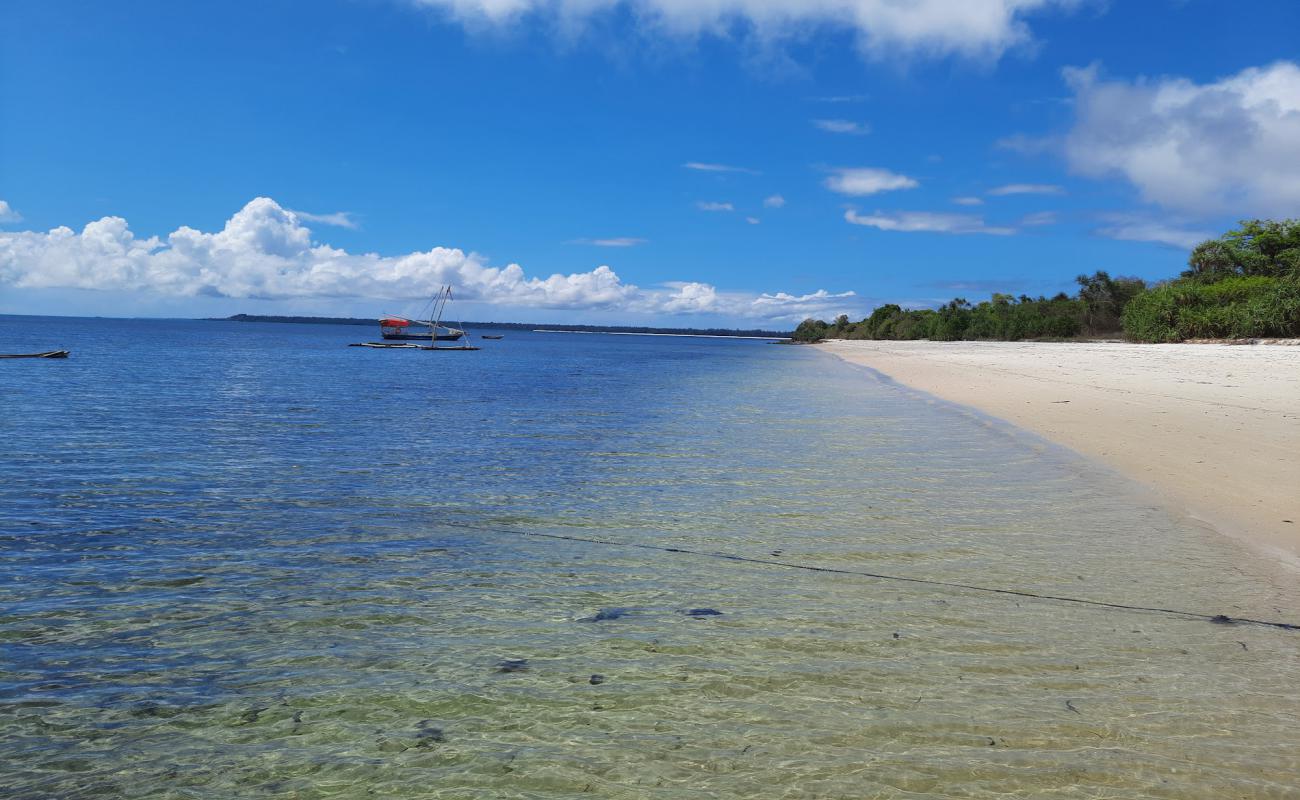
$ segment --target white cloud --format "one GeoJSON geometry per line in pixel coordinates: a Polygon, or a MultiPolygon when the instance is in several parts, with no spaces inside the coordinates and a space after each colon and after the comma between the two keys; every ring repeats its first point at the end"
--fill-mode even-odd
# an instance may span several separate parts
{"type": "Polygon", "coordinates": [[[647,239],[635,237],[611,237],[607,238],[583,238],[574,240],[570,243],[602,247],[612,247],[617,248],[632,247],[647,243],[647,239]]]}
{"type": "Polygon", "coordinates": [[[1057,224],[1058,220],[1058,216],[1056,212],[1052,211],[1043,211],[1028,214],[1020,220],[1019,225],[1023,227],[1029,227],[1050,225],[1057,224]]]}
{"type": "Polygon", "coordinates": [[[953,197],[952,202],[958,205],[967,206],[979,206],[985,204],[982,198],[974,196],[962,196],[960,197],[953,197]]]}
{"type": "Polygon", "coordinates": [[[785,198],[779,194],[773,194],[764,199],[763,203],[763,207],[776,209],[783,208],[786,204],[785,198]]]}
{"type": "Polygon", "coordinates": [[[841,308],[845,305],[844,301],[857,295],[852,291],[835,294],[822,290],[801,296],[795,296],[782,292],[774,294],[763,294],[749,303],[755,309],[767,309],[774,313],[779,313],[783,319],[800,319],[809,314],[820,312],[837,307],[841,308]]]}
{"type": "Polygon", "coordinates": [[[21,222],[23,218],[15,209],[13,209],[7,201],[0,200],[0,224],[21,222]]]}
{"type": "Polygon", "coordinates": [[[1035,156],[1059,152],[1062,145],[1061,141],[1055,137],[1032,137],[1019,133],[999,139],[995,143],[995,147],[1027,156],[1035,156]]]}
{"type": "Polygon", "coordinates": [[[855,33],[861,52],[876,60],[898,54],[934,57],[958,56],[976,59],[994,59],[1013,47],[1032,41],[1026,18],[1037,11],[1078,6],[1079,0],[807,0],[405,0],[414,5],[438,10],[458,21],[472,25],[513,23],[529,17],[560,23],[571,30],[595,18],[611,19],[623,13],[635,19],[643,30],[687,37],[704,35],[750,39],[762,43],[804,39],[815,30],[848,31],[855,33]]]}
{"type": "Polygon", "coordinates": [[[1106,81],[1095,68],[1066,70],[1065,77],[1075,93],[1076,120],[1064,143],[1067,161],[1076,172],[1093,177],[1121,176],[1135,186],[1144,200],[1172,209],[1195,214],[1231,213],[1237,216],[1294,216],[1300,207],[1300,65],[1283,60],[1266,67],[1248,69],[1214,83],[1198,84],[1180,77],[1106,81]]]}
{"type": "Polygon", "coordinates": [[[865,94],[855,94],[854,95],[820,96],[812,97],[808,99],[814,102],[831,103],[836,104],[865,102],[869,96],[865,94]]]}
{"type": "Polygon", "coordinates": [[[663,285],[670,291],[659,298],[656,310],[665,313],[719,313],[740,317],[786,321],[799,321],[810,315],[842,313],[856,306],[854,292],[831,293],[824,290],[797,296],[782,292],[772,294],[764,293],[756,296],[739,293],[722,293],[709,284],[694,282],[672,282],[663,285]]]}
{"type": "Polygon", "coordinates": [[[830,133],[856,135],[865,135],[870,133],[871,129],[870,124],[841,119],[814,119],[813,124],[819,129],[830,133]]]}
{"type": "Polygon", "coordinates": [[[1215,234],[1209,231],[1196,229],[1165,220],[1155,219],[1137,214],[1124,213],[1104,215],[1103,219],[1106,224],[1095,231],[1100,235],[1109,238],[1127,241],[1153,242],[1188,251],[1205,240],[1214,238],[1215,234]]]}
{"type": "Polygon", "coordinates": [[[292,214],[305,221],[355,230],[359,228],[359,224],[354,218],[351,212],[336,212],[324,214],[318,214],[297,210],[287,210],[292,214]]]}
{"type": "Polygon", "coordinates": [[[671,284],[665,289],[645,289],[623,282],[609,266],[599,266],[588,272],[530,278],[518,264],[492,268],[479,255],[445,247],[401,255],[355,254],[313,241],[301,218],[268,198],[256,198],[231,217],[220,231],[209,233],[183,226],[164,237],[137,238],[121,217],[106,217],[86,225],[79,233],[65,226],[46,231],[0,232],[0,286],[28,289],[63,288],[157,293],[162,295],[268,299],[321,298],[417,299],[430,297],[441,284],[454,284],[459,299],[509,307],[565,309],[603,309],[636,313],[709,313],[770,320],[801,319],[806,313],[831,309],[852,293],[806,295],[723,293],[704,283],[671,284]]]}
{"type": "Polygon", "coordinates": [[[975,234],[1010,235],[1015,233],[1015,228],[988,226],[981,217],[973,215],[916,211],[908,211],[887,213],[879,212],[873,215],[862,215],[851,209],[844,214],[845,220],[852,224],[873,227],[887,231],[910,232],[934,232],[952,234],[975,234]]]}
{"type": "Polygon", "coordinates": [[[987,194],[991,196],[1026,195],[1060,195],[1065,193],[1064,188],[1058,185],[1046,184],[1008,184],[988,190],[987,194]]]}
{"type": "Polygon", "coordinates": [[[749,168],[716,163],[692,162],[688,162],[682,165],[684,168],[699,171],[722,173],[726,173],[761,174],[757,171],[749,168]]]}
{"type": "Polygon", "coordinates": [[[732,203],[728,202],[713,202],[699,201],[695,204],[699,210],[709,212],[730,212],[734,211],[734,207],[732,203]]]}
{"type": "Polygon", "coordinates": [[[751,216],[747,216],[745,219],[746,222],[751,225],[757,225],[761,223],[761,219],[751,216]]]}
{"type": "Polygon", "coordinates": [[[833,171],[832,175],[825,180],[825,186],[835,192],[848,195],[863,196],[888,191],[916,188],[920,184],[910,177],[879,168],[841,168],[833,171]]]}

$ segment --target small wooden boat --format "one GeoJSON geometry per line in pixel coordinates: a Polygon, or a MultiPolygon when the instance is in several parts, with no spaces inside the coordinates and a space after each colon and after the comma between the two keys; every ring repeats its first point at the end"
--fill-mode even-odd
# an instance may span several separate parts
{"type": "MultiPolygon", "coordinates": [[[[368,342],[356,343],[348,346],[382,349],[410,349],[446,351],[475,351],[481,348],[470,345],[436,345],[438,341],[455,341],[466,335],[464,330],[442,325],[442,316],[452,295],[452,287],[448,285],[441,288],[431,301],[428,307],[432,312],[432,319],[414,320],[391,316],[381,320],[381,334],[385,340],[422,340],[434,342],[429,345],[416,344],[410,341],[400,343],[380,342],[368,342]],[[428,325],[429,333],[419,334],[413,333],[409,330],[412,325],[428,325]]],[[[486,336],[482,338],[502,338],[502,336],[486,336]]]]}
{"type": "Polygon", "coordinates": [[[487,340],[500,340],[504,338],[504,335],[481,335],[480,339],[481,338],[487,340]]]}
{"type": "Polygon", "coordinates": [[[441,324],[442,315],[451,297],[451,285],[440,287],[438,294],[431,299],[427,308],[434,315],[432,319],[410,319],[402,316],[390,315],[379,320],[383,339],[388,340],[449,341],[459,340],[466,335],[464,330],[441,324]],[[429,332],[421,332],[413,329],[418,326],[428,326],[429,332]]]}
{"type": "Polygon", "coordinates": [[[0,354],[0,358],[10,359],[15,358],[68,358],[70,351],[66,350],[53,350],[36,353],[22,354],[0,354]]]}

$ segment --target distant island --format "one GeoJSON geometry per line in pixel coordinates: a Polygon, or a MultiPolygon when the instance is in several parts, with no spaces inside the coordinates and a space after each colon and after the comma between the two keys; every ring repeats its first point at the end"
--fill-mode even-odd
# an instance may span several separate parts
{"type": "MultiPolygon", "coordinates": [[[[676,328],[641,326],[587,325],[556,324],[552,323],[539,324],[508,322],[477,322],[468,321],[463,324],[467,328],[487,328],[509,330],[545,330],[551,332],[642,334],[697,336],[769,338],[784,339],[791,338],[793,332],[755,329],[688,328],[676,328]]],[[[377,325],[379,318],[349,318],[267,315],[236,314],[225,318],[205,318],[209,321],[259,322],[271,323],[377,325]]]]}

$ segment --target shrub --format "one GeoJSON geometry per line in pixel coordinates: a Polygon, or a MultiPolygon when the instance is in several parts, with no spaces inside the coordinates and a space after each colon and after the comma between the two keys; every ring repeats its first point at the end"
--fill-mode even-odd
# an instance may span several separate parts
{"type": "Polygon", "coordinates": [[[827,324],[823,321],[809,318],[800,323],[792,335],[793,341],[806,342],[815,342],[820,341],[825,338],[828,330],[827,324]]]}
{"type": "Polygon", "coordinates": [[[1240,338],[1300,336],[1300,282],[1281,278],[1256,276],[1252,277],[1231,277],[1212,283],[1203,283],[1196,279],[1182,279],[1144,292],[1129,302],[1122,319],[1124,331],[1130,339],[1148,342],[1177,342],[1192,338],[1240,338]]]}

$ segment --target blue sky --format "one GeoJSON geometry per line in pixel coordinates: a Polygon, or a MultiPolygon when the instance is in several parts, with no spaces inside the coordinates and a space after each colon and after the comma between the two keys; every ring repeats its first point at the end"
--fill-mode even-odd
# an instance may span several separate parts
{"type": "Polygon", "coordinates": [[[921,0],[901,9],[886,0],[328,0],[320,2],[126,3],[8,0],[0,27],[0,312],[172,316],[246,312],[370,315],[411,310],[443,280],[457,284],[467,317],[548,321],[650,321],[674,324],[769,324],[843,312],[860,317],[881,301],[921,306],[996,291],[1037,294],[1070,289],[1074,275],[1099,269],[1156,280],[1182,269],[1188,245],[1245,217],[1300,217],[1300,3],[1203,0],[921,0]]]}

